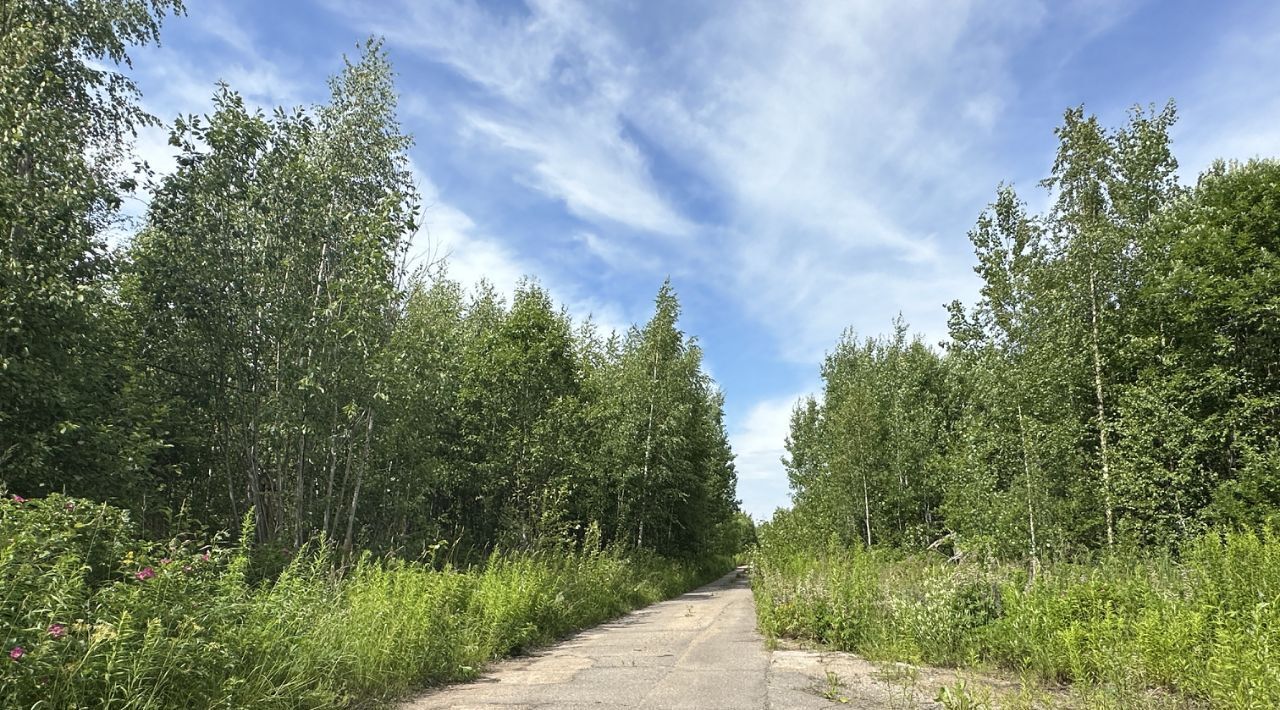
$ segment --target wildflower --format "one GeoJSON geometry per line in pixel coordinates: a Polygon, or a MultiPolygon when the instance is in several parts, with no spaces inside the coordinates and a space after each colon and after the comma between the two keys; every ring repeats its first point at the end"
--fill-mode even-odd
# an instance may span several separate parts
{"type": "Polygon", "coordinates": [[[67,632],[66,626],[59,623],[53,623],[48,628],[48,634],[55,639],[59,639],[65,636],[67,632]]]}
{"type": "Polygon", "coordinates": [[[155,572],[153,568],[148,566],[137,572],[134,575],[140,582],[155,577],[155,572]]]}
{"type": "Polygon", "coordinates": [[[9,656],[12,660],[16,661],[20,659],[27,654],[24,648],[20,646],[16,646],[9,652],[9,656]]]}
{"type": "Polygon", "coordinates": [[[118,633],[114,626],[107,622],[101,622],[90,627],[90,644],[99,643],[112,640],[118,637],[118,633]]]}
{"type": "Polygon", "coordinates": [[[12,497],[13,502],[20,504],[24,503],[28,500],[19,495],[15,494],[12,497]]]}
{"type": "Polygon", "coordinates": [[[172,561],[170,558],[166,557],[160,560],[161,565],[169,565],[172,561]]]}
{"type": "Polygon", "coordinates": [[[193,568],[189,565],[185,565],[182,567],[182,571],[187,574],[190,574],[193,570],[193,568]]]}
{"type": "Polygon", "coordinates": [[[210,556],[209,552],[204,552],[201,556],[201,560],[205,562],[211,561],[210,560],[210,556]]]}
{"type": "Polygon", "coordinates": [[[76,507],[75,502],[68,502],[64,505],[64,509],[68,511],[74,511],[76,507]]]}

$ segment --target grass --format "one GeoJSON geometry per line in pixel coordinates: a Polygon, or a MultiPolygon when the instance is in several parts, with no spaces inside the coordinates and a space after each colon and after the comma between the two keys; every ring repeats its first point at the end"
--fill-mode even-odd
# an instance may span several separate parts
{"type": "Polygon", "coordinates": [[[94,708],[319,708],[380,706],[422,686],[473,677],[492,659],[528,648],[684,591],[728,569],[728,562],[697,564],[618,550],[556,551],[494,556],[483,566],[462,569],[366,558],[341,566],[328,547],[319,544],[301,552],[272,580],[253,582],[248,547],[203,546],[180,538],[158,549],[134,537],[125,513],[109,506],[55,496],[35,501],[0,501],[0,642],[0,707],[94,708]]]}
{"type": "Polygon", "coordinates": [[[1009,565],[943,562],[940,558],[834,547],[817,550],[765,540],[755,556],[753,582],[761,628],[769,635],[808,640],[872,658],[949,666],[1006,669],[1045,684],[1073,683],[1076,694],[1089,706],[1194,705],[1228,708],[1280,708],[1280,536],[1263,532],[1208,535],[1186,546],[1179,557],[1118,555],[1094,562],[1048,564],[1031,580],[1026,568],[1009,565]]]}

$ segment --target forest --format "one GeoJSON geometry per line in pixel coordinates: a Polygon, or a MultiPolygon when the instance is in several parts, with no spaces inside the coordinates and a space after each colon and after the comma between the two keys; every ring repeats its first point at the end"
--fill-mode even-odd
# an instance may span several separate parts
{"type": "Polygon", "coordinates": [[[409,248],[427,219],[408,159],[412,139],[399,128],[393,70],[379,42],[371,39],[331,80],[329,102],[304,108],[254,109],[230,85],[218,87],[210,114],[165,117],[177,168],[157,175],[130,152],[139,129],[156,125],[128,74],[130,48],[159,41],[162,20],[185,10],[176,0],[124,0],[106,3],[24,1],[0,4],[0,322],[0,641],[9,657],[0,672],[0,705],[76,707],[326,707],[388,699],[423,684],[474,675],[486,660],[679,592],[726,570],[751,527],[735,501],[736,476],[723,422],[722,395],[702,368],[699,345],[679,329],[680,304],[670,282],[658,288],[651,320],[624,333],[605,333],[559,306],[535,281],[524,281],[508,301],[491,286],[450,281],[447,260],[411,266],[409,248]]]}
{"type": "Polygon", "coordinates": [[[1037,214],[1010,184],[1002,184],[969,233],[982,288],[975,304],[950,303],[948,340],[937,349],[912,336],[900,318],[886,337],[843,336],[822,365],[822,391],[794,408],[785,459],[794,505],[763,526],[756,582],[762,625],[773,633],[811,638],[876,657],[1015,670],[1047,682],[1080,681],[1088,706],[1161,706],[1151,687],[1220,707],[1274,707],[1280,700],[1275,641],[1280,638],[1277,522],[1280,510],[1280,164],[1270,160],[1214,164],[1189,186],[1179,182],[1169,133],[1177,114],[1172,104],[1133,108],[1125,125],[1110,130],[1081,107],[1068,109],[1056,131],[1058,151],[1044,181],[1047,209],[1037,214]]]}

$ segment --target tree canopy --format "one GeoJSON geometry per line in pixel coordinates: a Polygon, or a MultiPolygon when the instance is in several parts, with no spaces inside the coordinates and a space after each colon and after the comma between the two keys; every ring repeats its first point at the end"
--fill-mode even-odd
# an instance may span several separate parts
{"type": "Polygon", "coordinates": [[[867,545],[941,546],[956,553],[1039,559],[1118,544],[1171,545],[1214,526],[1255,526],[1275,521],[1280,510],[1278,332],[1280,220],[1280,164],[1266,160],[1214,165],[1191,189],[1177,184],[1169,132],[1176,115],[1172,103],[1162,109],[1133,109],[1125,126],[1109,131],[1081,108],[1069,109],[1058,129],[1059,150],[1046,180],[1051,207],[1034,215],[1012,187],[1002,184],[970,233],[982,286],[976,304],[950,304],[950,338],[941,351],[909,338],[901,321],[889,337],[860,341],[848,333],[826,358],[821,396],[801,403],[794,412],[785,462],[795,498],[794,522],[867,545]]]}

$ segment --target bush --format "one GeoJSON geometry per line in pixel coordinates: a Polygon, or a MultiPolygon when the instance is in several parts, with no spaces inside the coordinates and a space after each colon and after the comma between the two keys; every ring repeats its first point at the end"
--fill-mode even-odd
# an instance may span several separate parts
{"type": "Polygon", "coordinates": [[[419,564],[365,557],[344,568],[322,541],[297,552],[277,578],[252,582],[249,547],[198,546],[188,539],[154,546],[137,539],[124,511],[86,501],[53,496],[37,501],[6,500],[0,504],[0,616],[6,658],[0,659],[0,706],[135,708],[205,707],[319,708],[387,701],[419,686],[475,676],[487,661],[683,591],[726,570],[728,561],[679,562],[637,552],[564,550],[493,556],[483,568],[438,570],[419,564]]]}

